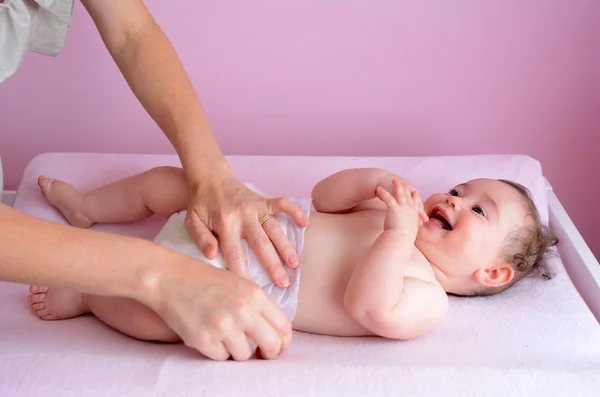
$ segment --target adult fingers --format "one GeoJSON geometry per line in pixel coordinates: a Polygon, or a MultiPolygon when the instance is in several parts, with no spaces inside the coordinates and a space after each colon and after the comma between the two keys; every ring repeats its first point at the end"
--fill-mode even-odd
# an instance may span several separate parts
{"type": "MultiPolygon", "coordinates": [[[[279,226],[279,222],[274,220],[268,219],[262,226],[277,250],[279,254],[284,260],[289,267],[294,268],[298,266],[300,262],[297,251],[296,251],[286,235],[279,226]]],[[[295,221],[301,225],[308,225],[308,218],[302,209],[298,207],[285,198],[275,199],[269,200],[268,205],[273,213],[283,212],[293,218],[295,217],[295,221]]]]}
{"type": "Polygon", "coordinates": [[[231,356],[224,344],[221,340],[216,340],[208,335],[210,334],[206,333],[198,339],[195,344],[190,344],[188,340],[184,339],[183,340],[186,346],[197,350],[204,355],[209,358],[216,361],[223,361],[227,360],[231,356]]]}
{"type": "Polygon", "coordinates": [[[274,199],[267,199],[267,205],[269,208],[271,214],[276,214],[282,212],[286,214],[292,218],[298,225],[303,226],[308,226],[309,220],[305,212],[301,208],[294,204],[289,200],[285,198],[278,198],[274,199]]]}
{"type": "Polygon", "coordinates": [[[246,335],[255,342],[257,349],[257,358],[270,359],[277,357],[279,355],[285,350],[284,345],[284,334],[280,333],[265,317],[261,316],[257,320],[246,329],[246,335]]]}
{"type": "Polygon", "coordinates": [[[263,306],[262,314],[263,316],[277,332],[280,337],[282,342],[280,348],[279,355],[290,346],[292,339],[292,325],[290,320],[280,307],[276,305],[271,299],[265,299],[265,303],[263,306]]]}
{"type": "MultiPolygon", "coordinates": [[[[251,247],[275,283],[281,288],[289,286],[290,282],[289,278],[271,241],[272,236],[280,245],[282,239],[287,239],[276,220],[271,217],[264,222],[262,227],[259,222],[252,222],[247,225],[248,230],[245,237],[251,247]]],[[[286,249],[288,252],[293,249],[288,239],[286,249]]]]}
{"type": "Polygon", "coordinates": [[[248,312],[243,312],[239,320],[245,324],[244,329],[249,338],[253,340],[257,346],[256,353],[258,358],[271,359],[281,354],[290,346],[292,339],[292,327],[291,322],[287,316],[279,306],[265,295],[263,291],[257,288],[255,293],[249,298],[255,308],[259,309],[259,312],[251,312],[256,315],[250,317],[248,312]]]}
{"type": "Polygon", "coordinates": [[[229,332],[224,338],[223,343],[224,346],[233,359],[237,361],[246,361],[252,356],[253,352],[249,342],[248,337],[245,333],[238,329],[238,330],[229,332]]]}
{"type": "Polygon", "coordinates": [[[186,229],[198,247],[208,259],[213,259],[217,256],[218,250],[218,242],[215,237],[198,215],[194,209],[188,209],[185,220],[186,229]]]}
{"type": "Polygon", "coordinates": [[[239,276],[249,279],[249,275],[247,267],[245,252],[242,245],[241,238],[241,234],[239,222],[229,219],[221,222],[218,232],[221,243],[221,249],[228,268],[230,271],[239,276]]]}

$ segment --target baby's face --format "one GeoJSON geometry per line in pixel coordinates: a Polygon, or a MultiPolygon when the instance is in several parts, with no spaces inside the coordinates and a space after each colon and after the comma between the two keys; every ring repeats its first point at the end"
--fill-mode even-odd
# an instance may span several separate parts
{"type": "Polygon", "coordinates": [[[491,179],[476,179],[452,188],[448,193],[433,194],[424,201],[424,208],[430,218],[419,230],[415,244],[431,262],[449,277],[468,277],[481,268],[495,264],[501,257],[506,238],[511,232],[525,226],[526,209],[519,192],[508,184],[491,179]]]}

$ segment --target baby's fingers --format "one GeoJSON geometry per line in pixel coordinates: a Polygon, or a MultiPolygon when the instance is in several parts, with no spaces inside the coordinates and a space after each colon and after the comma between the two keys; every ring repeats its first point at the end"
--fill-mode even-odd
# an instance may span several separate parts
{"type": "Polygon", "coordinates": [[[412,194],[415,204],[415,208],[418,212],[420,218],[423,223],[428,222],[429,218],[426,213],[422,202],[420,194],[417,189],[412,192],[412,194]]]}
{"type": "Polygon", "coordinates": [[[402,204],[406,203],[409,199],[410,194],[406,194],[409,192],[398,178],[394,178],[392,182],[393,183],[394,191],[394,196],[397,202],[401,204],[402,204]]]}
{"type": "Polygon", "coordinates": [[[385,203],[388,208],[394,205],[398,205],[396,200],[387,190],[380,186],[379,185],[376,189],[376,195],[379,199],[385,203]]]}

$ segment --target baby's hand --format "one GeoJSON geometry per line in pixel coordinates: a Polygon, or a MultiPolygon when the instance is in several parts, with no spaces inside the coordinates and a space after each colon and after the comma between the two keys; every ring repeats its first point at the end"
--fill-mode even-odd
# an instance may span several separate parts
{"type": "Polygon", "coordinates": [[[384,222],[384,230],[394,229],[412,235],[416,236],[419,226],[423,224],[427,219],[419,193],[417,190],[404,185],[397,177],[392,180],[393,186],[393,194],[389,192],[380,186],[377,187],[376,192],[377,197],[385,203],[387,207],[386,216],[384,222]]]}

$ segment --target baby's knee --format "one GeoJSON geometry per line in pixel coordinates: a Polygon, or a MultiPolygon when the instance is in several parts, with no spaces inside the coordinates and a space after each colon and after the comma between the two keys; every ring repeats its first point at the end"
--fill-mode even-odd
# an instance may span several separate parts
{"type": "Polygon", "coordinates": [[[152,180],[161,180],[181,182],[186,183],[187,180],[184,172],[182,168],[171,166],[159,166],[151,169],[145,172],[147,177],[152,180]]]}
{"type": "Polygon", "coordinates": [[[187,206],[189,190],[186,176],[181,168],[166,166],[149,169],[144,175],[145,179],[142,183],[141,190],[142,199],[147,206],[156,213],[162,216],[168,216],[177,211],[187,206]]]}

